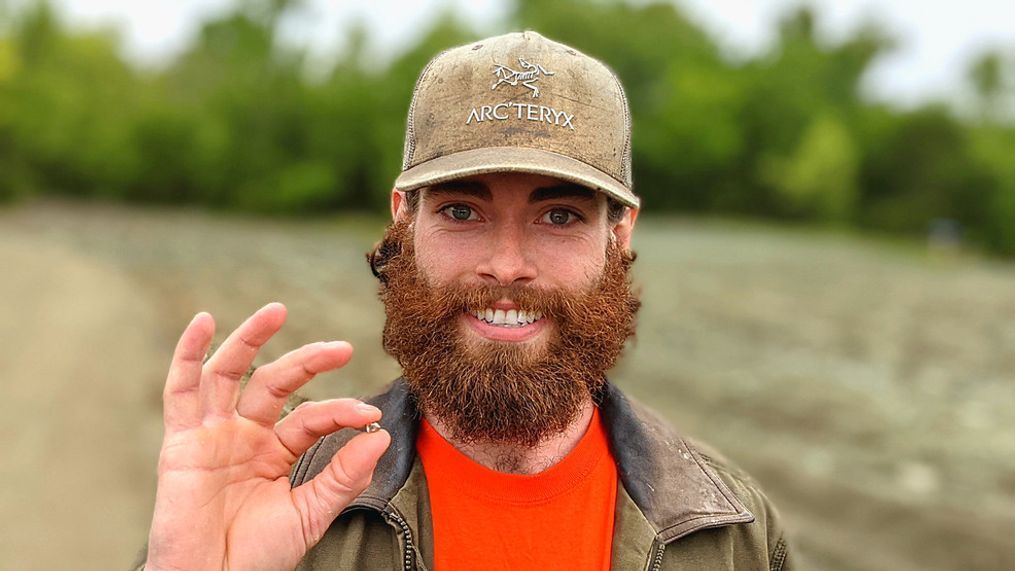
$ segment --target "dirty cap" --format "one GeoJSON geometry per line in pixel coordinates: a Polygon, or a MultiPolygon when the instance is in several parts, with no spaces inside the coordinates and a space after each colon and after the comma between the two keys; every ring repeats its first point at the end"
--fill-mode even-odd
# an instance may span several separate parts
{"type": "Polygon", "coordinates": [[[632,192],[630,121],[627,99],[615,74],[601,62],[531,31],[493,37],[442,52],[430,61],[417,80],[408,115],[402,170],[394,185],[397,190],[407,191],[472,175],[500,172],[520,172],[552,176],[600,191],[630,207],[637,208],[641,200],[632,192]]]}

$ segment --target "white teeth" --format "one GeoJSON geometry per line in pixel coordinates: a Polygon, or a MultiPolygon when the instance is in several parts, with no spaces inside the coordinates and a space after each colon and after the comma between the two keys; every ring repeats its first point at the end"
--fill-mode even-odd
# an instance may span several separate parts
{"type": "Polygon", "coordinates": [[[506,310],[489,308],[484,310],[475,310],[470,313],[479,320],[492,324],[510,327],[515,325],[515,327],[528,325],[542,318],[542,313],[537,311],[531,311],[515,309],[506,310]]]}

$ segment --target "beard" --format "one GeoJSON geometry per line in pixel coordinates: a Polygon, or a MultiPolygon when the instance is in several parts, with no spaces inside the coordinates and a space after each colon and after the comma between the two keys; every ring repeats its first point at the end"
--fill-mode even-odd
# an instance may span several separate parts
{"type": "Polygon", "coordinates": [[[384,349],[398,360],[417,406],[424,415],[439,420],[450,433],[447,437],[462,444],[488,443],[532,447],[548,437],[566,430],[590,399],[597,404],[606,382],[605,372],[613,367],[635,329],[635,316],[641,304],[631,287],[630,268],[635,257],[611,240],[602,274],[590,287],[580,290],[545,289],[529,286],[433,285],[418,268],[408,222],[390,224],[381,243],[367,258],[381,283],[379,296],[385,306],[384,349]],[[541,312],[548,325],[536,341],[516,343],[469,339],[461,329],[463,314],[486,309],[499,299],[509,299],[522,309],[541,312]]]}

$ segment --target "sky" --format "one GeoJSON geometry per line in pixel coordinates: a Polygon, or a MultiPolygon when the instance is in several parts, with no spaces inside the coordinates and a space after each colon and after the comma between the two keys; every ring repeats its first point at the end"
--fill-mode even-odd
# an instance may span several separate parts
{"type": "MultiPolygon", "coordinates": [[[[787,11],[803,3],[816,8],[820,33],[832,41],[845,37],[862,22],[873,19],[898,39],[898,49],[878,61],[865,80],[864,88],[869,96],[907,106],[938,98],[961,101],[967,63],[985,48],[997,47],[1015,55],[1015,0],[782,0],[675,0],[689,15],[717,39],[731,57],[749,57],[771,44],[777,20],[787,11]]],[[[342,30],[353,21],[365,22],[377,44],[374,51],[381,58],[413,43],[436,17],[450,8],[480,31],[493,31],[510,7],[505,0],[374,0],[367,2],[348,0],[307,0],[308,10],[286,26],[286,38],[294,43],[307,45],[314,54],[332,53],[343,46],[342,30]]],[[[112,23],[124,27],[127,55],[140,63],[160,64],[179,52],[196,31],[201,19],[228,9],[234,0],[54,0],[74,25],[89,26],[112,23]]]]}

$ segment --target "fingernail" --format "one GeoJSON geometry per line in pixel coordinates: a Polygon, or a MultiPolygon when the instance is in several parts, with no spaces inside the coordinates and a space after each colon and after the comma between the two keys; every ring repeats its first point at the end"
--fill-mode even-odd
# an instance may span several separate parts
{"type": "Polygon", "coordinates": [[[366,414],[376,414],[381,413],[379,409],[373,406],[366,403],[361,402],[355,407],[357,411],[366,414]]]}

